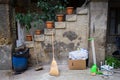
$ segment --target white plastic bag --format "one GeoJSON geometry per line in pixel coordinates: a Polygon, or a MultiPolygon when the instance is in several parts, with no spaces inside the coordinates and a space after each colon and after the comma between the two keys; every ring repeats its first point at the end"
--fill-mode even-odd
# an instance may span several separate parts
{"type": "Polygon", "coordinates": [[[77,60],[80,59],[84,60],[88,58],[88,51],[85,49],[81,48],[80,50],[76,50],[76,51],[69,52],[69,58],[73,60],[77,60]]]}

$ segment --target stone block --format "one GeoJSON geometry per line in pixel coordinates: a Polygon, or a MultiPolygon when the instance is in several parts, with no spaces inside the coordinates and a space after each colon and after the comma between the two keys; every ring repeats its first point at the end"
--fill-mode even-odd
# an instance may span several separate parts
{"type": "Polygon", "coordinates": [[[66,28],[66,22],[55,22],[55,28],[58,29],[62,29],[66,28]]]}
{"type": "Polygon", "coordinates": [[[26,47],[31,48],[35,47],[34,46],[34,41],[25,41],[25,43],[26,47]]]}
{"type": "MultiPolygon", "coordinates": [[[[6,5],[2,4],[0,6],[0,45],[6,45],[4,44],[8,45],[6,44],[11,44],[11,37],[12,31],[10,31],[10,27],[12,26],[9,25],[10,23],[9,19],[10,15],[9,16],[10,12],[9,14],[10,9],[9,11],[9,6],[7,3],[6,5]]],[[[2,0],[2,1],[3,1],[4,0],[2,0]]],[[[11,29],[12,29],[12,28],[11,27],[11,29]]]]}
{"type": "Polygon", "coordinates": [[[52,42],[52,36],[45,36],[45,44],[51,44],[52,42]]]}
{"type": "Polygon", "coordinates": [[[46,29],[48,28],[44,29],[44,34],[47,35],[52,35],[52,33],[55,34],[55,29],[46,29]]]}
{"type": "Polygon", "coordinates": [[[44,41],[44,35],[43,34],[41,35],[34,35],[34,40],[37,41],[44,41]]]}
{"type": "MultiPolygon", "coordinates": [[[[10,70],[12,67],[12,62],[11,64],[12,60],[11,58],[12,54],[11,56],[12,52],[11,54],[12,50],[12,45],[0,45],[0,70],[10,70]]],[[[0,78],[0,80],[1,80],[1,79],[0,78]]]]}
{"type": "Polygon", "coordinates": [[[71,15],[66,15],[66,21],[68,21],[72,22],[73,20],[73,22],[77,20],[77,15],[73,14],[71,15]]]}
{"type": "Polygon", "coordinates": [[[80,15],[87,15],[88,13],[88,9],[86,8],[77,8],[76,12],[77,11],[76,13],[80,15]]]}

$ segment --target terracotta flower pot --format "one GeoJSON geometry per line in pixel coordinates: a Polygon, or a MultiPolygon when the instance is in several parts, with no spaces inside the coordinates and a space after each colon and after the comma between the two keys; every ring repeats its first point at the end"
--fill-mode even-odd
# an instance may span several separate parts
{"type": "Polygon", "coordinates": [[[32,35],[26,35],[26,41],[32,41],[32,35]]]}
{"type": "Polygon", "coordinates": [[[71,7],[67,7],[66,9],[66,13],[70,15],[71,14],[73,14],[73,9],[75,8],[71,7]]]}
{"type": "Polygon", "coordinates": [[[52,21],[46,21],[46,26],[48,29],[52,29],[54,25],[54,22],[52,21]]]}
{"type": "Polygon", "coordinates": [[[41,30],[36,30],[35,33],[36,35],[40,35],[41,34],[41,30]]]}
{"type": "Polygon", "coordinates": [[[57,16],[57,20],[58,22],[62,22],[64,18],[64,15],[62,14],[58,14],[57,16]]]}

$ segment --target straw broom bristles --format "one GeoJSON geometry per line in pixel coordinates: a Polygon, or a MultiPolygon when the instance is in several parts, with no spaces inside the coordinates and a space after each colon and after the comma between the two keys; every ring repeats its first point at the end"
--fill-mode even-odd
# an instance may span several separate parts
{"type": "Polygon", "coordinates": [[[51,65],[49,74],[53,76],[58,76],[59,75],[59,71],[58,68],[57,63],[54,56],[54,43],[53,39],[54,41],[53,32],[52,35],[52,47],[53,55],[53,59],[51,65]]]}

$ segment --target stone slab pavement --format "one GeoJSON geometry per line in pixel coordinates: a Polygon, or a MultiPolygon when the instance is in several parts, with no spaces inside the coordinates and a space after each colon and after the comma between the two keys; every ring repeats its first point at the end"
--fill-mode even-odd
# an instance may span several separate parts
{"type": "Polygon", "coordinates": [[[60,73],[60,75],[56,77],[57,76],[50,76],[49,73],[50,66],[48,65],[47,65],[42,67],[45,69],[39,71],[35,71],[35,67],[32,67],[27,70],[24,72],[20,74],[15,75],[14,73],[13,75],[13,71],[7,70],[0,70],[0,80],[120,80],[120,73],[115,73],[111,76],[107,76],[109,77],[101,75],[92,76],[90,73],[90,69],[88,68],[84,70],[69,70],[67,65],[58,65],[60,73]]]}

